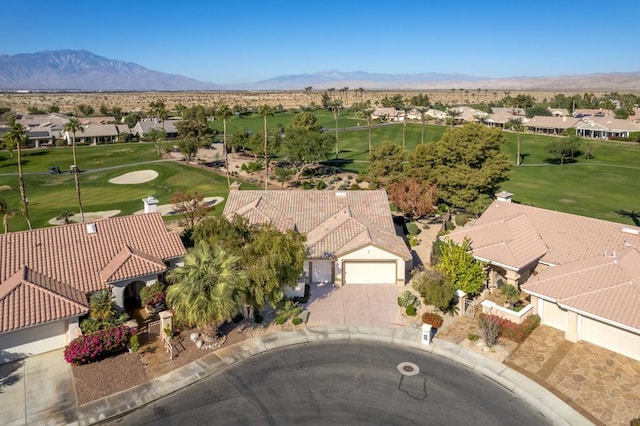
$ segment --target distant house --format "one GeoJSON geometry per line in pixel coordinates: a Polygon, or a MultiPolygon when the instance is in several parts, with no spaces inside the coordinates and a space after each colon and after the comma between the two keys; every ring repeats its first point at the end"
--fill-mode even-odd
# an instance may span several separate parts
{"type": "Polygon", "coordinates": [[[179,120],[175,120],[171,119],[165,120],[153,118],[147,118],[139,121],[131,130],[131,134],[135,135],[141,139],[144,139],[145,135],[152,129],[158,129],[163,130],[167,133],[167,138],[176,138],[178,135],[178,131],[175,125],[179,120]]]}
{"type": "Polygon", "coordinates": [[[600,118],[609,116],[612,118],[614,117],[614,113],[610,110],[598,109],[575,109],[573,113],[573,117],[580,118],[589,117],[591,118],[596,117],[600,117],[600,118]]]}
{"type": "Polygon", "coordinates": [[[27,146],[38,148],[44,145],[54,144],[57,139],[62,138],[62,132],[66,123],[70,120],[69,116],[58,113],[53,113],[44,115],[24,115],[16,117],[16,122],[22,125],[25,129],[28,139],[27,146]]]}
{"type": "Polygon", "coordinates": [[[510,193],[501,193],[473,225],[453,232],[446,237],[460,243],[465,238],[469,238],[474,257],[489,264],[488,286],[495,288],[507,283],[519,287],[531,297],[532,312],[538,314],[543,324],[565,331],[566,339],[574,342],[584,340],[640,361],[640,289],[640,228],[606,221],[512,203],[510,193]]]}
{"type": "Polygon", "coordinates": [[[448,114],[444,111],[439,110],[435,109],[428,109],[427,111],[427,115],[437,120],[446,120],[448,114]]]}
{"type": "Polygon", "coordinates": [[[88,295],[101,289],[111,289],[116,304],[120,309],[139,300],[140,289],[158,279],[168,270],[176,266],[186,253],[178,233],[167,230],[159,212],[134,216],[116,217],[88,223],[82,223],[10,233],[0,235],[0,363],[64,347],[79,334],[79,318],[88,312],[88,295]]]}
{"type": "MultiPolygon", "coordinates": [[[[102,143],[109,143],[118,142],[121,134],[126,133],[128,134],[132,132],[127,125],[121,124],[90,124],[82,126],[83,130],[76,132],[75,137],[76,143],[83,143],[96,145],[102,143]]],[[[64,132],[63,136],[68,145],[72,143],[73,135],[71,132],[64,132]]]]}
{"type": "Polygon", "coordinates": [[[575,126],[577,134],[582,137],[587,138],[607,139],[611,137],[629,137],[633,133],[640,132],[640,124],[621,119],[616,119],[612,116],[595,116],[582,118],[575,126]]]}
{"type": "Polygon", "coordinates": [[[406,277],[412,266],[412,257],[403,239],[397,235],[390,210],[386,191],[253,191],[236,190],[230,192],[223,214],[227,219],[239,214],[251,223],[269,223],[281,230],[293,230],[307,235],[308,259],[305,263],[303,283],[335,283],[339,285],[378,284],[404,285],[406,277]]]}
{"type": "Polygon", "coordinates": [[[492,114],[511,116],[521,117],[525,117],[526,113],[524,109],[523,108],[513,107],[492,107],[491,110],[492,114]]]}
{"type": "Polygon", "coordinates": [[[534,116],[525,123],[524,124],[528,131],[541,134],[558,135],[562,135],[567,129],[576,127],[580,120],[570,116],[534,116]]]}
{"type": "Polygon", "coordinates": [[[372,119],[377,119],[383,121],[403,121],[404,117],[403,113],[395,108],[391,107],[381,107],[379,108],[375,108],[372,114],[372,119]]]}

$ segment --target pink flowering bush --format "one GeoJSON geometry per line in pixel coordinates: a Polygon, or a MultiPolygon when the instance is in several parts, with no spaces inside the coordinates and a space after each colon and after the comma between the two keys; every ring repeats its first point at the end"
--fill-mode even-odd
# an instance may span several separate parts
{"type": "Polygon", "coordinates": [[[111,354],[122,351],[126,348],[130,338],[136,333],[136,329],[131,329],[122,325],[102,330],[89,334],[81,336],[73,340],[64,350],[64,357],[67,362],[79,365],[90,363],[105,357],[111,354]]]}
{"type": "Polygon", "coordinates": [[[157,281],[152,284],[144,287],[140,290],[140,294],[141,302],[143,306],[153,308],[156,310],[163,310],[166,308],[165,295],[165,286],[157,281]]]}

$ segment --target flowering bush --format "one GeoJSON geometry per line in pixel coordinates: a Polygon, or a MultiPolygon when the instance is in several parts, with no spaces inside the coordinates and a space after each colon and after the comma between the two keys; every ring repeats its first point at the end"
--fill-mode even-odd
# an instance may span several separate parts
{"type": "Polygon", "coordinates": [[[152,284],[144,287],[140,290],[140,294],[141,302],[143,306],[153,308],[156,310],[162,310],[166,308],[165,295],[165,287],[160,283],[156,281],[152,284]]]}
{"type": "Polygon", "coordinates": [[[500,336],[504,337],[515,342],[520,343],[526,339],[540,323],[540,317],[537,315],[532,315],[528,317],[520,324],[515,323],[506,319],[504,319],[494,315],[489,315],[481,314],[481,317],[485,317],[499,324],[500,330],[500,336]]]}
{"type": "Polygon", "coordinates": [[[64,350],[64,357],[67,362],[79,365],[90,363],[109,355],[126,349],[128,343],[131,336],[136,334],[136,330],[122,325],[98,331],[94,333],[81,336],[73,340],[64,350]]]}

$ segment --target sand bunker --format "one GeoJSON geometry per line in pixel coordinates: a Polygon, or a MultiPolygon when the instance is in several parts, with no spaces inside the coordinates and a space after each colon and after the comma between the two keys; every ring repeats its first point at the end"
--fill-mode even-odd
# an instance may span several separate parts
{"type": "MultiPolygon", "coordinates": [[[[156,211],[160,212],[162,216],[168,216],[177,214],[177,213],[173,204],[165,204],[163,205],[157,205],[156,211]]],[[[225,199],[222,197],[204,197],[203,200],[206,203],[211,207],[217,205],[225,199]]],[[[144,213],[144,210],[139,210],[133,214],[140,214],[144,213]]]]}
{"type": "Polygon", "coordinates": [[[115,184],[138,184],[148,182],[153,180],[158,177],[158,173],[153,170],[140,170],[142,171],[129,172],[109,180],[110,183],[115,184]]]}
{"type": "MultiPolygon", "coordinates": [[[[108,210],[110,211],[90,212],[84,212],[84,221],[89,222],[104,218],[111,217],[115,216],[121,212],[121,210],[108,210]]],[[[79,213],[77,213],[69,217],[69,221],[72,223],[81,223],[81,217],[79,213]]],[[[49,224],[54,225],[60,225],[64,224],[64,219],[52,218],[54,219],[49,220],[49,224]]]]}

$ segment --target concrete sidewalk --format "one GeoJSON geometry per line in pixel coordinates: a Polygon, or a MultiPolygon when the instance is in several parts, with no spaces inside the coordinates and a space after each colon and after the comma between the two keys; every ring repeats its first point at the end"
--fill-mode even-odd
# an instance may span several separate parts
{"type": "Polygon", "coordinates": [[[55,412],[49,411],[48,415],[56,414],[52,423],[78,424],[86,425],[114,418],[143,406],[218,372],[235,363],[264,352],[295,345],[344,340],[361,340],[410,347],[452,360],[468,368],[472,374],[479,374],[499,384],[526,402],[546,417],[551,424],[566,425],[575,425],[592,424],[577,412],[543,387],[504,365],[493,361],[446,341],[435,339],[431,345],[423,345],[420,340],[420,330],[408,328],[396,328],[396,329],[341,325],[310,327],[291,332],[283,332],[253,338],[211,353],[183,367],[136,387],[84,405],[69,407],[71,401],[63,401],[55,412]]]}
{"type": "Polygon", "coordinates": [[[0,365],[0,402],[1,424],[6,425],[44,424],[69,424],[77,421],[77,400],[70,366],[64,359],[62,349],[30,357],[22,360],[0,365]]]}

